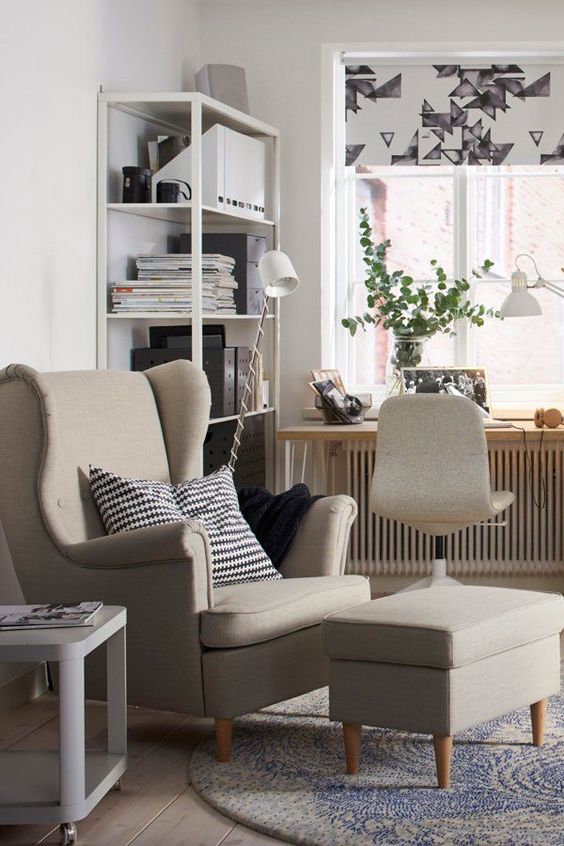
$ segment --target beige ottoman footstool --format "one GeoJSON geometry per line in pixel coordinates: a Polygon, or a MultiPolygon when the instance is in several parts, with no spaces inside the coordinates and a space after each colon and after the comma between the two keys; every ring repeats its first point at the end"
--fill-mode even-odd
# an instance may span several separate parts
{"type": "Polygon", "coordinates": [[[439,787],[449,787],[452,738],[458,732],[530,704],[534,745],[542,745],[546,699],[560,690],[560,633],[564,627],[564,600],[560,594],[496,588],[462,586],[433,588],[400,593],[330,614],[323,622],[324,648],[330,659],[330,719],[343,722],[347,773],[359,771],[361,725],[370,725],[433,735],[439,787]]]}

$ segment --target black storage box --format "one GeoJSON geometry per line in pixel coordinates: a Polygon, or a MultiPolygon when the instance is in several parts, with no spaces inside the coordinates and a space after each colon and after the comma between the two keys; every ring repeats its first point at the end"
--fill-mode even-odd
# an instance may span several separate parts
{"type": "MultiPolygon", "coordinates": [[[[267,250],[266,237],[242,233],[205,233],[202,238],[202,249],[204,253],[216,253],[232,257],[235,261],[234,276],[239,288],[234,293],[237,314],[257,314],[261,312],[264,300],[264,293],[258,272],[258,262],[267,250]]],[[[191,233],[182,233],[180,237],[180,253],[191,253],[191,233]]]]}
{"type": "MultiPolygon", "coordinates": [[[[235,402],[236,376],[235,365],[235,348],[220,349],[204,347],[203,352],[203,368],[206,374],[210,385],[212,401],[210,417],[221,417],[230,416],[237,413],[235,402]]],[[[132,350],[132,370],[137,371],[142,371],[152,367],[180,359],[191,360],[191,350],[187,348],[160,349],[150,348],[137,348],[132,350]]]]}
{"type": "Polygon", "coordinates": [[[236,414],[240,408],[240,404],[243,397],[245,385],[249,372],[251,353],[248,347],[235,347],[236,357],[235,397],[236,414]]]}
{"type": "MultiPolygon", "coordinates": [[[[149,335],[150,347],[165,349],[180,348],[191,349],[192,325],[176,325],[154,326],[149,327],[149,335]]],[[[211,324],[202,326],[202,336],[203,347],[223,348],[226,346],[225,339],[225,326],[221,324],[211,324]]]]}
{"type": "MultiPolygon", "coordinates": [[[[265,414],[245,418],[245,427],[238,453],[238,459],[235,466],[234,481],[236,489],[248,486],[265,486],[266,482],[265,425],[265,414]]],[[[222,466],[228,463],[237,421],[228,421],[211,425],[208,430],[204,445],[204,475],[208,475],[222,466]]]]}

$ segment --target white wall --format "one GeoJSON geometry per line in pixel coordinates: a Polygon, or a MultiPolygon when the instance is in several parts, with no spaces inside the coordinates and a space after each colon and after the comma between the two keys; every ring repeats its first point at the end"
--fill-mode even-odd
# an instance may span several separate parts
{"type": "Polygon", "coordinates": [[[564,34],[564,3],[560,0],[516,0],[494,3],[489,0],[349,0],[204,0],[200,7],[201,62],[224,62],[246,66],[251,112],[282,129],[282,247],[292,256],[303,283],[297,293],[282,304],[283,423],[297,422],[308,395],[304,387],[310,368],[328,363],[321,361],[320,270],[320,225],[321,47],[323,43],[466,42],[481,48],[489,42],[553,41],[564,34]]]}
{"type": "Polygon", "coordinates": [[[107,90],[192,90],[197,61],[197,0],[0,0],[0,111],[3,117],[0,138],[1,183],[0,196],[0,365],[20,361],[41,369],[94,368],[95,364],[96,94],[100,84],[107,90]]]}

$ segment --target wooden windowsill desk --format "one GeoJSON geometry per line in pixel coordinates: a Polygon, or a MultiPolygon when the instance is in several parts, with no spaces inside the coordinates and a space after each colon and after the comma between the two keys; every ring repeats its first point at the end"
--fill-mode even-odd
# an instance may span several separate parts
{"type": "MultiPolygon", "coordinates": [[[[313,421],[280,429],[276,436],[278,441],[284,442],[285,449],[284,474],[285,489],[289,489],[296,479],[294,473],[296,443],[302,443],[300,459],[301,469],[299,479],[304,482],[311,444],[311,457],[314,466],[320,469],[322,481],[316,492],[327,493],[334,487],[328,483],[330,457],[335,456],[342,449],[346,449],[349,443],[351,448],[355,442],[377,441],[377,420],[369,420],[361,424],[351,425],[334,425],[313,421]]],[[[538,429],[532,420],[507,421],[507,428],[485,428],[487,442],[492,445],[505,443],[512,444],[515,449],[518,445],[534,447],[543,438],[543,443],[564,440],[564,425],[554,429],[538,429]]]]}
{"type": "MultiPolygon", "coordinates": [[[[281,441],[347,441],[376,439],[378,422],[373,419],[360,424],[352,425],[334,425],[313,421],[308,423],[282,428],[277,433],[277,439],[281,441]]],[[[528,442],[533,439],[539,439],[544,431],[544,439],[564,439],[564,425],[554,429],[538,429],[532,420],[517,420],[508,422],[507,428],[485,428],[486,437],[488,441],[511,441],[523,439],[523,428],[528,442]]]]}

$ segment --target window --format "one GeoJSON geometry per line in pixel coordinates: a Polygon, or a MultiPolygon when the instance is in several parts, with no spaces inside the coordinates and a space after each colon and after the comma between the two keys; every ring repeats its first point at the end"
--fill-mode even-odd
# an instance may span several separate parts
{"type": "MultiPolygon", "coordinates": [[[[437,259],[451,278],[464,277],[471,281],[470,300],[498,310],[509,291],[516,258],[523,253],[533,255],[543,279],[564,283],[564,135],[549,122],[564,84],[562,61],[548,67],[542,57],[526,65],[496,64],[490,57],[481,63],[441,65],[430,62],[422,70],[413,63],[391,68],[385,61],[346,67],[336,77],[337,100],[346,86],[345,110],[336,105],[336,142],[346,144],[347,164],[336,165],[335,261],[337,285],[334,300],[334,364],[340,369],[350,390],[369,390],[384,396],[386,364],[391,340],[386,329],[370,327],[351,338],[340,319],[367,311],[364,273],[358,228],[360,208],[368,208],[375,241],[391,240],[388,260],[389,270],[402,269],[418,282],[433,278],[430,260],[437,259]],[[495,264],[487,276],[475,281],[470,273],[488,258],[495,264]],[[498,99],[497,112],[482,107],[490,95],[498,99]],[[475,145],[474,161],[463,152],[465,141],[475,145]]],[[[547,290],[534,291],[544,313],[540,317],[487,320],[482,328],[459,325],[454,338],[438,334],[427,345],[428,362],[437,365],[468,364],[487,368],[496,404],[564,400],[564,300],[547,290]]],[[[537,275],[529,258],[519,258],[519,265],[534,283],[537,275]]]]}
{"type": "MultiPolygon", "coordinates": [[[[451,278],[455,274],[470,278],[470,270],[489,258],[495,264],[487,277],[473,283],[470,298],[498,310],[510,289],[510,279],[516,256],[523,252],[533,255],[544,278],[562,280],[564,257],[564,168],[502,166],[493,168],[417,167],[346,167],[346,180],[350,196],[347,237],[351,257],[348,283],[347,314],[357,314],[366,310],[363,255],[358,242],[359,209],[368,208],[375,241],[391,240],[392,246],[388,253],[390,269],[402,268],[418,282],[430,278],[430,261],[437,258],[451,278]],[[466,255],[458,248],[458,244],[467,244],[466,255]]],[[[544,313],[541,317],[486,321],[486,326],[468,331],[461,326],[455,338],[438,335],[427,346],[428,361],[435,364],[469,363],[486,366],[493,387],[564,383],[564,301],[547,291],[535,291],[544,313]]],[[[371,327],[349,340],[347,384],[365,388],[383,387],[390,339],[387,330],[371,327]]],[[[534,281],[535,275],[533,265],[525,257],[519,263],[534,281]]]]}

